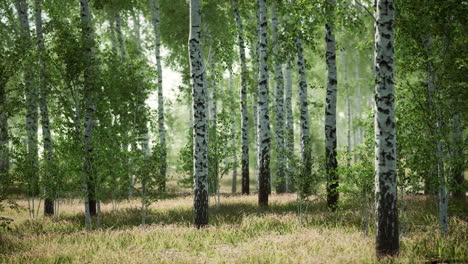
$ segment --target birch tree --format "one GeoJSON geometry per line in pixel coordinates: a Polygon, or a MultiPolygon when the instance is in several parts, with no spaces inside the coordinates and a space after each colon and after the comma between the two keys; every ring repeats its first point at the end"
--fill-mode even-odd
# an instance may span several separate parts
{"type": "Polygon", "coordinates": [[[296,40],[297,58],[297,63],[299,79],[299,91],[298,95],[300,112],[300,137],[301,155],[302,163],[301,182],[300,186],[302,190],[299,191],[306,195],[310,193],[310,187],[312,167],[311,144],[310,139],[311,135],[310,130],[310,119],[308,105],[308,89],[304,56],[303,53],[303,48],[302,39],[298,36],[296,40]]]}
{"type": "Polygon", "coordinates": [[[241,89],[240,93],[241,103],[241,146],[242,151],[241,160],[242,189],[242,194],[250,194],[249,181],[249,152],[248,121],[247,94],[247,84],[248,74],[246,58],[245,47],[244,35],[243,28],[243,23],[242,18],[240,14],[238,0],[234,0],[234,11],[236,18],[236,22],[238,33],[238,44],[241,66],[241,89]]]}
{"type": "Polygon", "coordinates": [[[293,178],[289,175],[292,175],[293,166],[294,144],[294,121],[292,105],[292,67],[291,62],[287,62],[285,72],[286,77],[285,94],[285,106],[284,104],[286,118],[285,125],[285,144],[287,156],[287,160],[286,167],[287,165],[286,187],[286,191],[291,192],[294,188],[294,183],[293,178]]]}
{"type": "Polygon", "coordinates": [[[160,21],[159,0],[149,0],[153,27],[155,39],[155,50],[157,73],[158,71],[157,80],[158,106],[158,120],[159,142],[161,150],[161,166],[159,172],[161,179],[160,185],[160,189],[163,193],[166,188],[167,158],[166,135],[165,123],[164,108],[163,85],[163,75],[161,63],[160,46],[161,48],[160,25],[160,21]]]}
{"type": "Polygon", "coordinates": [[[266,0],[258,0],[259,14],[258,24],[259,28],[259,38],[258,42],[259,48],[258,83],[258,144],[259,146],[257,155],[258,157],[259,199],[259,206],[268,206],[268,195],[270,183],[270,127],[268,103],[269,99],[268,66],[267,60],[268,56],[267,51],[267,5],[266,0]]]}
{"type": "MultiPolygon", "coordinates": [[[[231,137],[232,169],[233,169],[232,174],[232,185],[231,191],[234,195],[237,191],[237,170],[238,164],[237,160],[236,141],[236,122],[232,121],[230,129],[231,137]]],[[[233,84],[232,69],[229,69],[229,89],[230,109],[232,113],[236,113],[236,109],[235,105],[236,101],[234,97],[233,84]]]]}
{"type": "Polygon", "coordinates": [[[88,3],[88,0],[80,0],[81,29],[82,31],[83,58],[85,63],[84,74],[84,97],[85,101],[84,118],[84,129],[83,146],[84,150],[83,165],[83,174],[84,176],[83,189],[85,196],[85,217],[87,230],[90,230],[91,224],[90,215],[96,215],[96,197],[95,193],[96,187],[95,174],[93,166],[93,141],[94,119],[96,108],[95,99],[94,97],[96,93],[96,71],[94,53],[95,42],[91,14],[88,3]]]}
{"type": "MultiPolygon", "coordinates": [[[[335,210],[337,206],[339,194],[338,191],[338,176],[336,172],[337,167],[336,150],[337,146],[336,123],[336,111],[337,81],[336,58],[335,37],[333,31],[333,23],[331,18],[329,18],[325,25],[326,31],[325,39],[326,49],[327,82],[326,94],[325,117],[325,144],[326,166],[327,188],[327,204],[331,210],[335,210]]],[[[335,1],[333,0],[327,0],[327,13],[328,17],[333,16],[335,1]]]]}
{"type": "Polygon", "coordinates": [[[44,211],[44,215],[54,215],[54,199],[52,186],[54,185],[53,170],[51,166],[53,165],[53,148],[49,118],[48,101],[48,93],[46,77],[45,50],[42,28],[42,17],[41,0],[35,0],[35,20],[37,44],[39,55],[39,85],[41,121],[42,129],[42,134],[44,145],[45,173],[44,174],[45,190],[44,211]]]}
{"type": "Polygon", "coordinates": [[[445,157],[443,144],[442,140],[443,136],[443,132],[442,112],[440,108],[438,94],[436,80],[436,73],[433,62],[430,58],[432,51],[432,36],[426,37],[425,50],[429,58],[426,63],[426,78],[428,98],[429,108],[433,117],[435,124],[432,129],[435,136],[435,146],[436,168],[436,172],[438,184],[438,199],[439,197],[438,206],[439,224],[443,233],[448,233],[448,199],[446,182],[445,167],[444,161],[445,157]]]}
{"type": "Polygon", "coordinates": [[[347,148],[348,157],[347,160],[347,167],[350,167],[351,160],[351,156],[350,156],[352,148],[351,147],[351,121],[352,116],[351,111],[351,101],[350,97],[351,97],[350,91],[348,83],[348,77],[345,50],[343,49],[340,50],[341,56],[342,67],[343,77],[343,85],[346,92],[346,106],[347,112],[346,110],[347,115],[346,122],[347,126],[346,126],[347,148]]]}
{"type": "Polygon", "coordinates": [[[207,91],[204,85],[205,75],[205,69],[200,42],[201,28],[201,0],[190,0],[190,24],[189,47],[190,68],[192,81],[192,100],[193,116],[194,164],[194,225],[198,228],[202,227],[208,224],[208,163],[207,150],[208,146],[207,137],[207,97],[207,91]]]}
{"type": "MultiPolygon", "coordinates": [[[[29,187],[28,193],[31,198],[32,196],[32,213],[34,216],[34,197],[39,195],[38,152],[38,111],[37,92],[33,84],[33,77],[32,70],[29,65],[26,65],[23,75],[23,77],[25,88],[26,127],[27,135],[27,170],[25,173],[29,187]]],[[[15,0],[15,5],[18,15],[20,27],[20,34],[21,44],[23,49],[22,52],[26,53],[32,47],[29,23],[28,14],[28,3],[24,0],[15,0]]]]}
{"type": "Polygon", "coordinates": [[[278,17],[277,17],[275,4],[271,4],[272,27],[273,55],[274,59],[275,71],[276,91],[275,95],[276,103],[275,107],[276,127],[276,140],[277,146],[276,151],[277,155],[276,190],[277,193],[282,193],[286,191],[285,172],[286,165],[285,160],[285,150],[284,127],[284,81],[282,65],[279,55],[280,49],[280,44],[278,36],[278,17]]]}
{"type": "Polygon", "coordinates": [[[394,103],[395,98],[394,93],[394,18],[395,7],[393,0],[376,0],[375,27],[375,68],[376,72],[375,89],[375,183],[376,223],[376,250],[377,256],[396,255],[399,251],[399,238],[397,196],[396,153],[396,137],[394,103]]]}

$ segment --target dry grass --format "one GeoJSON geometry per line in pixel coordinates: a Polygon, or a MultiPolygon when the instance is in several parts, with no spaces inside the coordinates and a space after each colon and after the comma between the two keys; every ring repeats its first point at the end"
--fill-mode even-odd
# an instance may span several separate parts
{"type": "MultiPolygon", "coordinates": [[[[199,231],[191,226],[192,208],[192,197],[185,195],[176,196],[153,204],[148,215],[148,226],[139,227],[140,216],[138,200],[121,201],[117,210],[113,210],[112,204],[103,204],[102,228],[88,233],[84,231],[83,206],[79,200],[71,200],[61,205],[61,215],[56,219],[29,219],[25,211],[15,212],[7,210],[6,215],[16,219],[11,228],[0,236],[0,263],[7,263],[375,263],[373,235],[366,237],[362,231],[362,220],[359,202],[347,200],[340,211],[333,213],[327,211],[324,202],[319,199],[312,200],[300,223],[296,211],[296,196],[292,194],[272,195],[269,209],[258,209],[256,196],[223,195],[220,209],[210,208],[210,226],[199,231]]],[[[401,237],[401,255],[397,259],[380,262],[419,263],[436,260],[443,260],[462,263],[468,261],[466,202],[452,203],[450,228],[451,232],[445,237],[439,233],[431,199],[417,197],[412,200],[412,210],[408,212],[412,223],[408,227],[409,232],[401,237]]]]}

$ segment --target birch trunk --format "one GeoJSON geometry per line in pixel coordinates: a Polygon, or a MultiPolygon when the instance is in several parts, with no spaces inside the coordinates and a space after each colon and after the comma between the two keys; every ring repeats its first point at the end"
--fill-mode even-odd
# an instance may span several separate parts
{"type": "MultiPolygon", "coordinates": [[[[147,123],[147,118],[145,110],[145,101],[146,99],[143,91],[143,87],[137,87],[137,96],[135,104],[134,118],[133,122],[134,126],[133,128],[134,138],[132,142],[133,151],[137,151],[137,140],[140,141],[144,157],[145,162],[149,162],[150,155],[149,142],[149,137],[147,123]],[[140,122],[141,130],[137,131],[136,127],[140,122]],[[136,116],[137,114],[141,116],[139,120],[136,116]]],[[[141,226],[145,227],[146,223],[147,208],[149,203],[147,197],[147,188],[149,177],[149,170],[144,169],[140,174],[141,180],[141,226]]],[[[134,23],[134,27],[135,39],[137,50],[136,48],[137,57],[140,58],[143,56],[141,44],[140,19],[138,11],[132,12],[134,23]]]]}
{"type": "MultiPolygon", "coordinates": [[[[208,101],[209,109],[209,135],[208,133],[209,140],[208,149],[209,147],[208,155],[209,165],[210,163],[208,174],[209,175],[208,179],[209,183],[208,188],[213,194],[217,194],[219,190],[218,185],[219,187],[219,164],[220,160],[217,156],[219,152],[219,148],[217,134],[217,87],[216,78],[214,70],[215,68],[214,55],[210,48],[209,61],[209,66],[211,70],[207,73],[208,84],[207,88],[209,96],[209,103],[208,101]]],[[[217,207],[219,207],[219,199],[217,202],[217,207]]]]}
{"type": "Polygon", "coordinates": [[[276,114],[276,138],[277,146],[276,150],[277,156],[277,164],[276,187],[276,193],[284,193],[286,190],[285,170],[286,168],[285,155],[284,122],[284,85],[283,68],[279,56],[280,47],[280,43],[278,37],[278,18],[276,12],[275,4],[271,4],[272,26],[272,32],[273,46],[275,65],[276,92],[275,96],[276,102],[276,106],[275,110],[276,114]]]}
{"type": "MultiPolygon", "coordinates": [[[[355,52],[354,56],[355,66],[355,77],[357,89],[357,94],[355,103],[356,107],[356,112],[355,116],[357,116],[359,121],[360,120],[362,116],[361,109],[361,91],[360,74],[359,63],[358,52],[355,52]]],[[[355,134],[355,138],[354,145],[356,146],[361,144],[363,138],[361,125],[359,124],[357,127],[355,134]]]]}
{"type": "MultiPolygon", "coordinates": [[[[231,190],[234,195],[237,191],[237,168],[238,164],[237,162],[236,141],[236,123],[233,119],[233,121],[231,124],[231,137],[232,135],[231,144],[232,160],[233,164],[232,183],[232,188],[231,190]]],[[[229,92],[231,113],[235,113],[236,111],[234,93],[233,89],[233,85],[232,70],[230,70],[229,73],[229,92]]]]}
{"type": "Polygon", "coordinates": [[[393,0],[376,0],[375,29],[375,68],[376,72],[375,89],[375,183],[376,221],[377,226],[376,231],[376,252],[377,256],[395,255],[399,253],[399,232],[397,200],[396,144],[395,116],[394,105],[394,15],[395,9],[393,0]]]}
{"type": "Polygon", "coordinates": [[[48,91],[47,87],[46,76],[45,51],[45,47],[43,39],[42,24],[42,19],[41,0],[35,0],[35,18],[36,28],[37,46],[40,53],[39,63],[40,69],[39,83],[40,103],[42,130],[44,145],[44,157],[46,162],[44,174],[45,189],[44,212],[46,216],[54,215],[54,188],[52,187],[55,183],[53,175],[53,170],[51,166],[53,165],[53,147],[50,126],[48,104],[48,91]]]}
{"type": "MultiPolygon", "coordinates": [[[[32,197],[39,195],[38,152],[38,111],[37,92],[32,83],[33,79],[33,74],[30,67],[26,67],[23,77],[25,85],[26,117],[27,145],[27,155],[28,169],[26,173],[29,186],[28,194],[32,197]]],[[[22,47],[23,47],[25,52],[32,47],[28,15],[28,3],[24,0],[15,0],[15,4],[17,11],[20,24],[20,35],[22,47]]]]}
{"type": "MultiPolygon", "coordinates": [[[[339,193],[338,191],[339,179],[336,171],[337,167],[337,154],[336,150],[337,146],[336,123],[336,113],[337,79],[336,60],[335,37],[333,31],[333,24],[330,19],[325,25],[326,31],[325,41],[326,43],[326,52],[327,80],[326,96],[325,117],[325,143],[327,190],[327,203],[329,208],[334,211],[338,204],[339,193]]],[[[329,10],[329,15],[333,16],[335,1],[333,0],[328,0],[327,2],[329,10]]]]}
{"type": "Polygon", "coordinates": [[[158,74],[157,78],[158,104],[158,120],[159,142],[161,150],[161,165],[159,173],[161,178],[160,187],[160,191],[165,192],[166,188],[167,161],[166,135],[164,107],[163,86],[163,76],[162,67],[161,63],[162,61],[160,53],[161,42],[160,37],[160,21],[159,0],[150,0],[151,7],[150,8],[152,11],[152,20],[154,32],[155,40],[155,49],[156,63],[158,74]]]}
{"type": "Polygon", "coordinates": [[[307,195],[310,194],[311,173],[312,169],[311,144],[310,135],[311,135],[310,128],[310,120],[308,106],[308,89],[306,73],[305,62],[303,51],[302,39],[298,38],[296,39],[297,59],[297,63],[299,79],[299,92],[300,122],[300,135],[302,167],[300,189],[303,195],[307,195]]]}
{"type": "Polygon", "coordinates": [[[346,95],[347,117],[347,150],[349,157],[348,155],[347,162],[347,167],[350,167],[351,163],[351,157],[350,155],[352,150],[351,141],[351,115],[351,104],[349,87],[348,80],[347,70],[346,57],[344,49],[341,49],[341,57],[343,73],[343,85],[346,91],[346,95]]]}
{"type": "MultiPolygon", "coordinates": [[[[258,100],[258,85],[256,88],[254,85],[252,93],[252,107],[253,125],[254,143],[255,157],[259,156],[258,155],[258,100]]],[[[254,48],[250,48],[250,52],[252,59],[252,70],[254,73],[253,79],[255,79],[255,75],[259,74],[254,72],[259,68],[258,67],[258,57],[257,52],[254,51],[254,48]]],[[[258,173],[258,159],[256,157],[255,161],[254,166],[255,184],[256,190],[257,192],[259,188],[258,173]]]]}
{"type": "Polygon", "coordinates": [[[240,15],[238,4],[238,0],[234,0],[234,12],[236,17],[236,21],[238,33],[238,44],[239,52],[241,63],[241,89],[240,93],[241,103],[241,143],[242,147],[241,163],[242,185],[242,194],[250,194],[249,181],[249,148],[248,125],[248,119],[247,96],[247,84],[248,74],[246,58],[243,25],[242,19],[240,15]]]}
{"type": "Polygon", "coordinates": [[[126,58],[126,52],[121,25],[121,18],[120,13],[121,12],[117,11],[115,13],[115,21],[117,34],[118,44],[119,42],[120,54],[121,57],[125,62],[126,58]]]}
{"type": "Polygon", "coordinates": [[[207,140],[207,118],[206,114],[207,102],[207,90],[204,86],[205,70],[200,42],[201,24],[201,0],[191,0],[190,5],[190,27],[189,46],[190,66],[192,82],[193,108],[193,115],[194,124],[193,126],[194,154],[194,225],[198,228],[208,225],[208,160],[207,151],[208,147],[207,140]]]}
{"type": "Polygon", "coordinates": [[[80,0],[80,6],[82,33],[82,41],[84,50],[83,59],[86,65],[84,71],[84,96],[85,101],[84,122],[84,136],[83,140],[84,154],[84,167],[83,169],[87,187],[84,188],[87,198],[85,198],[85,211],[87,228],[89,231],[90,225],[90,215],[96,215],[96,200],[95,191],[96,187],[95,174],[93,166],[93,141],[94,117],[96,110],[96,106],[94,98],[96,88],[95,81],[95,67],[94,48],[95,44],[94,35],[94,31],[91,19],[91,15],[88,4],[88,0],[80,0]]]}
{"type": "Polygon", "coordinates": [[[258,22],[259,30],[259,52],[258,101],[258,140],[259,144],[258,155],[259,191],[259,206],[268,206],[268,195],[270,183],[270,132],[269,109],[268,105],[269,98],[268,69],[267,56],[268,58],[267,49],[267,7],[266,0],[259,0],[259,18],[258,22]]]}
{"type": "MultiPolygon", "coordinates": [[[[437,93],[436,74],[433,62],[429,59],[426,64],[427,69],[426,76],[427,87],[429,107],[435,118],[435,129],[434,133],[436,137],[435,153],[437,166],[436,168],[438,184],[438,196],[439,200],[438,209],[439,221],[440,227],[443,233],[448,233],[448,199],[445,175],[444,156],[442,137],[443,139],[441,110],[437,98],[437,93]]],[[[426,43],[426,51],[428,56],[431,56],[432,46],[432,38],[429,36],[426,43]]]]}
{"type": "Polygon", "coordinates": [[[294,189],[294,179],[289,175],[293,175],[294,142],[294,121],[292,105],[292,76],[291,69],[292,65],[289,61],[286,66],[286,72],[285,70],[286,75],[285,98],[285,115],[286,113],[285,132],[286,138],[285,142],[287,157],[287,164],[286,162],[287,169],[286,184],[286,188],[288,192],[292,192],[294,189]]]}

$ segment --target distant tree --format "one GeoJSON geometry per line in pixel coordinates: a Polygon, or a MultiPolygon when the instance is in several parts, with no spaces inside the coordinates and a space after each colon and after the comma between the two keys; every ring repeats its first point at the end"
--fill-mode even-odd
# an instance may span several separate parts
{"type": "Polygon", "coordinates": [[[160,165],[159,172],[161,179],[160,185],[160,189],[163,193],[166,188],[167,157],[166,136],[165,121],[164,108],[163,85],[163,76],[160,51],[161,44],[160,21],[160,13],[159,0],[149,0],[150,9],[152,16],[152,21],[155,39],[155,50],[157,73],[157,82],[158,104],[158,121],[159,141],[159,145],[161,153],[161,161],[160,165]]]}
{"type": "Polygon", "coordinates": [[[240,14],[238,0],[234,0],[234,11],[236,18],[236,22],[238,33],[238,45],[240,58],[241,68],[241,145],[242,150],[241,163],[242,185],[242,194],[250,194],[249,181],[249,142],[248,131],[249,127],[247,97],[248,73],[245,50],[244,30],[243,25],[242,18],[240,14]]]}

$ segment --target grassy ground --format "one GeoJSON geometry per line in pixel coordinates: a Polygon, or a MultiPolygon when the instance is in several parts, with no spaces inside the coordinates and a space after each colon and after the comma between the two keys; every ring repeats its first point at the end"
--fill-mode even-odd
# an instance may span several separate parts
{"type": "MultiPolygon", "coordinates": [[[[61,205],[61,215],[55,219],[40,218],[31,220],[26,211],[7,211],[2,214],[16,219],[9,231],[3,230],[0,236],[0,263],[375,263],[373,230],[367,238],[362,230],[363,219],[360,202],[349,199],[343,202],[342,209],[334,213],[328,212],[322,199],[314,199],[308,203],[307,210],[299,221],[295,194],[272,195],[269,209],[258,209],[256,196],[222,195],[221,208],[210,207],[210,226],[199,231],[191,226],[192,212],[192,196],[179,194],[151,205],[146,227],[140,227],[139,200],[120,201],[118,208],[113,208],[112,204],[103,204],[102,228],[88,233],[84,231],[83,204],[77,200],[70,200],[61,205]]],[[[468,222],[466,202],[451,203],[450,233],[444,237],[438,231],[433,198],[418,196],[404,202],[412,206],[406,213],[411,222],[404,225],[407,232],[401,236],[401,252],[399,258],[380,262],[415,263],[425,263],[429,261],[442,261],[468,263],[468,222]]],[[[18,201],[25,207],[26,201],[18,201]]],[[[210,203],[214,205],[214,200],[210,197],[210,203]]]]}

